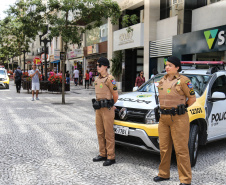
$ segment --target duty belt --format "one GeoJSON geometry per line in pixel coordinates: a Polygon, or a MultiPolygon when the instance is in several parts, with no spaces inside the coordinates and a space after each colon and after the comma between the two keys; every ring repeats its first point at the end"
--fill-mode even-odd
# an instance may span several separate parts
{"type": "Polygon", "coordinates": [[[98,101],[96,99],[92,99],[93,107],[95,110],[106,107],[106,108],[111,109],[111,108],[114,104],[114,100],[113,99],[109,100],[105,99],[98,101]]]}
{"type": "Polygon", "coordinates": [[[178,108],[165,109],[161,109],[160,107],[160,110],[161,114],[170,115],[171,115],[175,116],[176,114],[180,115],[185,114],[186,111],[187,113],[187,109],[185,105],[183,104],[181,104],[176,107],[178,108]]]}

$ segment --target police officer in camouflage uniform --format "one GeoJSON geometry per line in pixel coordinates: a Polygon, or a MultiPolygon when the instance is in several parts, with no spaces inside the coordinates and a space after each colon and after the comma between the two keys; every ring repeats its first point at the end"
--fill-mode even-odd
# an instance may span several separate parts
{"type": "Polygon", "coordinates": [[[160,111],[161,115],[158,128],[159,134],[159,144],[160,148],[161,162],[159,168],[159,174],[154,179],[155,182],[169,180],[170,176],[170,165],[172,149],[172,145],[174,145],[177,160],[177,164],[180,182],[180,185],[190,185],[192,176],[188,146],[190,125],[189,120],[188,114],[186,108],[192,105],[196,100],[195,93],[192,86],[191,81],[185,76],[178,74],[181,70],[181,65],[180,60],[176,57],[170,56],[167,61],[165,69],[167,73],[160,81],[156,86],[158,86],[159,97],[160,105],[160,111]]]}
{"type": "Polygon", "coordinates": [[[97,157],[93,158],[93,162],[104,161],[103,166],[107,166],[111,165],[115,163],[115,135],[113,127],[114,120],[115,114],[115,109],[114,104],[117,100],[118,99],[118,95],[116,83],[114,77],[108,74],[107,69],[108,67],[109,69],[109,61],[107,58],[101,57],[97,62],[97,70],[99,74],[98,78],[96,79],[94,83],[95,87],[96,99],[92,99],[94,109],[96,110],[96,127],[99,145],[99,154],[97,157]]]}

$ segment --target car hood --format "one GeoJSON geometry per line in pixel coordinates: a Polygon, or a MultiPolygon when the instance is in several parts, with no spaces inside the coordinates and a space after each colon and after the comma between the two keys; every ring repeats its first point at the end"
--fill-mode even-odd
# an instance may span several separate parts
{"type": "Polygon", "coordinates": [[[115,106],[131,108],[142,109],[153,109],[157,106],[155,100],[155,94],[148,92],[132,92],[130,93],[124,94],[119,96],[118,100],[115,105],[115,106]]]}
{"type": "Polygon", "coordinates": [[[6,75],[0,75],[0,78],[6,78],[6,75]]]}

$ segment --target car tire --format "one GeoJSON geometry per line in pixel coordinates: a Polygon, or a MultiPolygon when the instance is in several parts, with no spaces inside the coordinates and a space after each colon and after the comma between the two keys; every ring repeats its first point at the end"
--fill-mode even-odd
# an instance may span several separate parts
{"type": "Polygon", "coordinates": [[[190,125],[189,145],[188,143],[190,158],[191,167],[194,167],[196,163],[198,154],[199,144],[199,127],[197,125],[193,124],[190,125]]]}
{"type": "Polygon", "coordinates": [[[6,89],[9,89],[9,84],[6,84],[5,88],[6,86],[6,89]]]}

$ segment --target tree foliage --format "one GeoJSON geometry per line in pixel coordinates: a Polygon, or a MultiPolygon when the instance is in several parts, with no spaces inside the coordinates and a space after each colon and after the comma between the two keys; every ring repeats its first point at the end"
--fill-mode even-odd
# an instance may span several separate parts
{"type": "Polygon", "coordinates": [[[36,36],[38,32],[45,22],[43,15],[46,11],[46,7],[43,5],[41,0],[19,0],[6,11],[7,15],[6,19],[1,20],[0,27],[1,42],[1,46],[0,51],[2,57],[8,55],[9,59],[12,56],[18,56],[22,54],[21,50],[29,51],[29,43],[35,40],[36,36]]]}

